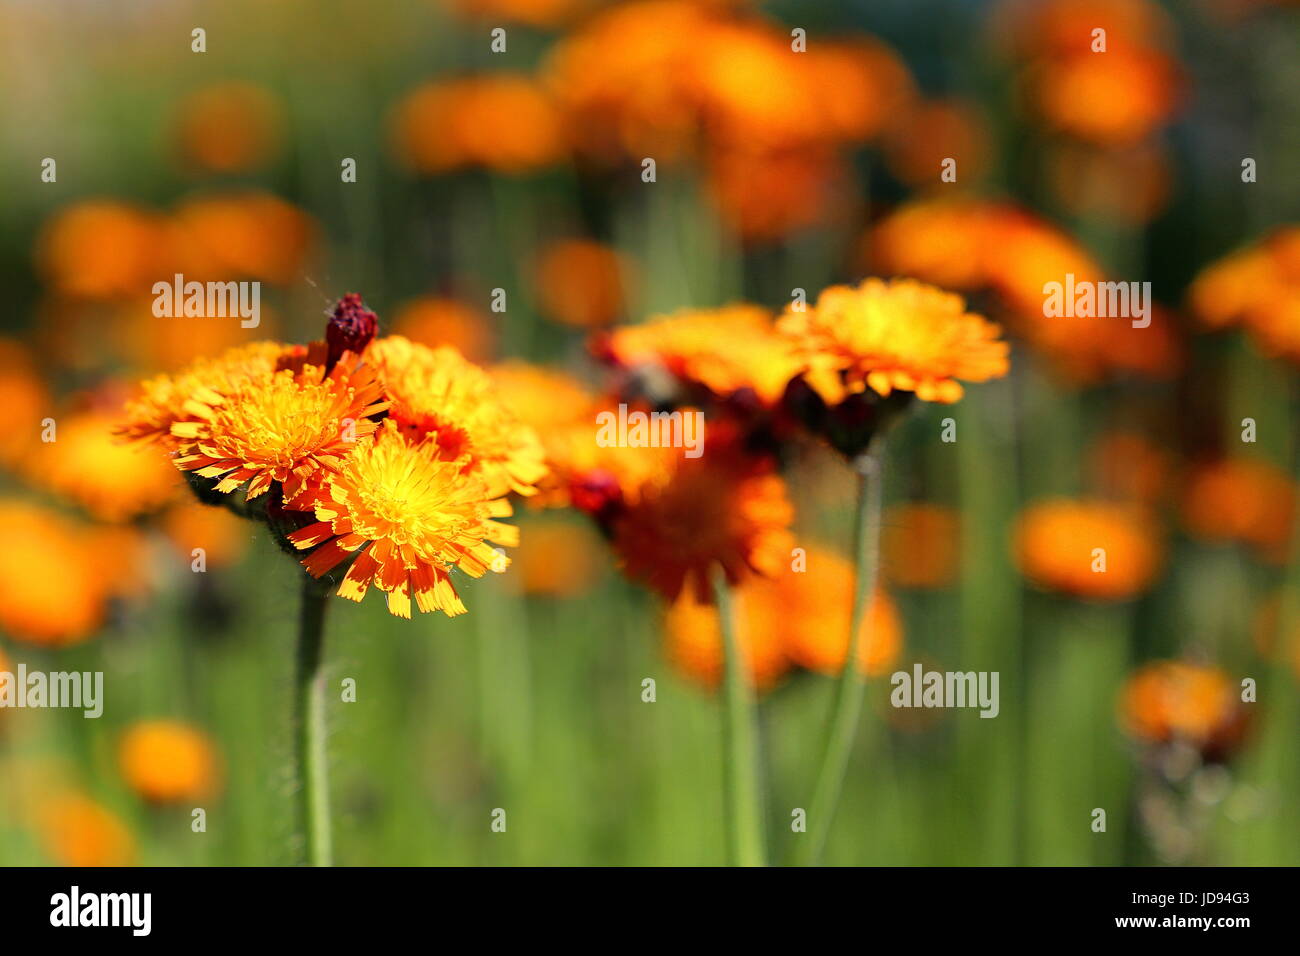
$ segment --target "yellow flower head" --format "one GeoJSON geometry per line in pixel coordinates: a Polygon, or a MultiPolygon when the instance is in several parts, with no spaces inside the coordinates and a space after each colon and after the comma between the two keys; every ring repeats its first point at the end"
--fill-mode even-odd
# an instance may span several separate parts
{"type": "Polygon", "coordinates": [[[534,494],[538,483],[547,473],[544,450],[536,432],[512,413],[500,397],[491,376],[450,347],[429,348],[397,335],[373,341],[366,353],[366,361],[373,364],[391,404],[390,416],[413,441],[428,437],[439,446],[440,457],[446,461],[460,460],[465,470],[481,476],[493,497],[512,491],[525,496],[534,494]]]}
{"type": "Polygon", "coordinates": [[[778,335],[767,311],[758,305],[737,304],[715,309],[684,310],[640,324],[615,329],[596,347],[603,357],[632,372],[660,369],[686,384],[702,386],[719,398],[728,398],[748,389],[767,407],[779,401],[789,381],[801,371],[802,365],[789,339],[778,335]]]}
{"type": "Polygon", "coordinates": [[[176,374],[156,376],[140,384],[140,394],[126,404],[126,421],[117,427],[116,434],[128,440],[158,442],[171,449],[178,447],[179,441],[172,433],[172,426],[178,422],[198,420],[198,416],[186,407],[191,398],[203,394],[230,395],[246,384],[270,378],[277,368],[303,350],[269,341],[264,341],[230,349],[215,358],[198,360],[176,374]]]}
{"type": "Polygon", "coordinates": [[[493,520],[513,513],[508,499],[491,496],[481,476],[466,472],[460,459],[446,459],[435,437],[410,442],[391,419],[374,438],[358,445],[326,486],[311,491],[308,496],[318,521],[287,536],[298,549],[317,548],[301,562],[312,576],[319,578],[355,555],[337,594],[359,603],[372,583],[386,593],[389,612],[409,619],[412,592],[421,612],[441,610],[450,617],[466,612],[449,575],[453,566],[476,578],[489,569],[503,570],[509,561],[488,543],[517,546],[518,529],[493,520]]]}
{"type": "Polygon", "coordinates": [[[950,403],[959,400],[964,392],[959,380],[984,381],[1007,374],[1009,344],[999,339],[1000,326],[965,310],[962,298],[909,279],[867,279],[857,286],[834,286],[823,290],[815,306],[789,306],[777,324],[780,331],[791,338],[807,364],[809,381],[828,403],[835,404],[850,394],[871,390],[884,398],[896,389],[913,392],[923,400],[950,403]]]}
{"type": "Polygon", "coordinates": [[[204,478],[216,479],[215,491],[228,494],[246,485],[248,501],[262,494],[275,482],[283,484],[285,504],[295,501],[309,486],[340,466],[341,461],[378,426],[371,418],[388,407],[371,369],[349,354],[326,375],[321,366],[306,364],[299,373],[286,367],[261,380],[247,382],[227,396],[213,390],[200,390],[183,407],[193,420],[173,423],[172,434],[182,444],[175,465],[204,478]]]}

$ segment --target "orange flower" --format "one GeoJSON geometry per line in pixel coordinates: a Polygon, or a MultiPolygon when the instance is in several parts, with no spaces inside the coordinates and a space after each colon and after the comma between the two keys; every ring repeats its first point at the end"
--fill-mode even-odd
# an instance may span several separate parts
{"type": "Polygon", "coordinates": [[[242,172],[259,167],[274,154],[277,144],[277,131],[280,124],[280,105],[266,90],[252,84],[234,82],[210,85],[187,95],[180,103],[177,111],[176,134],[181,155],[187,163],[201,171],[220,173],[242,172]]]}
{"type": "Polygon", "coordinates": [[[904,204],[880,221],[864,238],[863,263],[884,274],[909,275],[944,288],[964,291],[979,288],[989,282],[987,262],[996,250],[995,233],[1006,213],[1005,207],[990,202],[964,197],[920,200],[904,204]]]}
{"type": "Polygon", "coordinates": [[[165,248],[165,230],[160,220],[152,214],[129,204],[108,200],[86,200],[64,208],[46,224],[36,242],[38,270],[51,285],[68,295],[95,299],[144,295],[159,277],[159,264],[165,248]]]}
{"type": "Polygon", "coordinates": [[[545,454],[537,434],[504,406],[489,375],[449,347],[429,348],[399,336],[388,336],[372,342],[365,359],[373,364],[391,404],[390,417],[415,439],[432,436],[446,461],[461,460],[464,468],[482,476],[493,498],[511,491],[527,496],[535,493],[535,485],[546,476],[545,454]]]}
{"type": "MultiPolygon", "coordinates": [[[[1035,215],[1010,207],[997,210],[988,239],[993,245],[986,257],[985,274],[987,283],[992,286],[1015,314],[1029,325],[1043,325],[1044,287],[1049,281],[1064,282],[1067,274],[1074,274],[1076,282],[1099,282],[1106,278],[1100,266],[1077,241],[1035,215]]],[[[1048,329],[1063,325],[1059,322],[1048,329]]]]}
{"type": "Polygon", "coordinates": [[[1189,289],[1189,300],[1194,313],[1210,328],[1222,328],[1238,323],[1249,313],[1284,289],[1285,283],[1277,263],[1263,246],[1256,244],[1230,254],[1201,270],[1189,289]]]}
{"type": "Polygon", "coordinates": [[[1121,701],[1121,720],[1127,732],[1144,742],[1159,743],[1183,741],[1196,747],[1209,759],[1221,759],[1240,739],[1246,728],[1246,715],[1233,682],[1220,669],[1181,661],[1158,661],[1143,666],[1126,682],[1121,701]]]}
{"type": "Polygon", "coordinates": [[[789,529],[794,513],[784,483],[769,461],[746,456],[715,444],[709,456],[692,459],[669,458],[673,468],[666,482],[641,488],[638,501],[625,507],[612,522],[612,538],[625,573],[673,601],[688,586],[699,601],[708,602],[712,596],[710,572],[719,563],[733,586],[752,573],[771,576],[788,561],[793,541],[789,529]]]}
{"type": "Polygon", "coordinates": [[[808,73],[811,89],[809,99],[821,113],[822,139],[843,144],[858,144],[870,140],[910,109],[916,94],[913,79],[901,57],[881,41],[867,36],[858,36],[845,40],[815,39],[802,56],[800,71],[808,73]]]}
{"type": "Polygon", "coordinates": [[[1037,586],[1081,598],[1099,600],[1125,600],[1145,590],[1153,581],[1161,563],[1161,547],[1151,520],[1141,511],[1130,506],[1101,502],[1049,499],[1029,505],[1017,520],[1014,536],[1015,557],[1022,574],[1037,586]]]}
{"type": "Polygon", "coordinates": [[[130,865],[135,855],[134,839],[120,818],[105,807],[85,796],[66,792],[54,794],[43,800],[37,811],[37,823],[48,854],[61,865],[75,867],[117,867],[130,865]]]}
{"type": "Polygon", "coordinates": [[[595,443],[596,415],[603,407],[585,385],[567,373],[515,360],[499,364],[489,370],[502,402],[509,411],[534,430],[541,440],[549,473],[538,484],[539,495],[528,499],[533,506],[560,507],[569,505],[571,484],[582,484],[585,471],[609,466],[621,472],[624,459],[631,467],[644,462],[634,459],[643,449],[603,448],[595,443]]]}
{"type": "Polygon", "coordinates": [[[1196,313],[1210,327],[1221,328],[1237,324],[1244,325],[1261,353],[1300,364],[1300,226],[1284,226],[1254,244],[1234,252],[1205,268],[1191,285],[1189,298],[1196,313]]]}
{"type": "Polygon", "coordinates": [[[615,329],[597,345],[598,352],[619,367],[639,376],[662,376],[665,372],[689,387],[702,387],[718,398],[729,398],[745,391],[767,406],[777,404],[789,383],[803,368],[790,341],[778,335],[769,311],[759,306],[740,303],[714,309],[686,309],[639,324],[615,329]]]}
{"type": "Polygon", "coordinates": [[[78,505],[94,518],[109,522],[120,522],[158,510],[174,497],[181,485],[175,469],[153,450],[120,443],[113,437],[118,415],[99,408],[90,408],[57,418],[55,441],[38,443],[21,465],[25,477],[35,486],[64,497],[78,505]]]}
{"type": "Polygon", "coordinates": [[[599,551],[602,546],[588,527],[567,521],[544,519],[534,519],[521,529],[522,544],[515,557],[515,565],[524,594],[564,597],[572,597],[588,592],[599,573],[599,551]]]}
{"type": "Polygon", "coordinates": [[[490,359],[494,351],[494,335],[488,318],[481,312],[455,299],[431,296],[425,296],[406,302],[397,309],[392,322],[392,331],[415,342],[432,347],[451,346],[472,362],[482,362],[490,359]]]}
{"type": "Polygon", "coordinates": [[[38,442],[42,419],[53,409],[47,387],[38,372],[30,352],[23,346],[11,340],[0,339],[0,407],[4,408],[10,426],[0,432],[0,462],[11,466],[20,461],[38,442]]]}
{"type": "Polygon", "coordinates": [[[567,130],[579,150],[591,157],[601,159],[654,156],[663,162],[681,158],[694,146],[699,118],[694,106],[698,98],[693,85],[695,62],[701,58],[701,39],[706,37],[717,16],[704,5],[686,0],[651,0],[612,6],[601,11],[555,45],[544,66],[544,76],[565,117],[567,130]]]}
{"type": "Polygon", "coordinates": [[[1270,301],[1255,307],[1247,315],[1246,320],[1259,350],[1265,355],[1287,360],[1294,364],[1300,364],[1300,283],[1289,287],[1270,301]]]}
{"type": "Polygon", "coordinates": [[[947,586],[954,579],[959,561],[959,516],[953,509],[933,503],[911,502],[892,506],[885,514],[881,533],[882,570],[886,578],[895,585],[907,588],[933,589],[947,586]]]}
{"type": "Polygon", "coordinates": [[[1041,56],[1046,57],[1088,53],[1092,51],[1093,29],[1105,29],[1107,50],[1164,45],[1168,40],[1172,27],[1168,16],[1159,4],[1146,0],[1005,0],[996,12],[998,33],[1009,38],[1012,51],[1020,57],[1041,56]]]}
{"type": "Polygon", "coordinates": [[[555,241],[543,249],[536,266],[538,307],[549,318],[568,325],[587,328],[605,326],[615,321],[624,310],[626,297],[625,283],[630,267],[626,259],[609,247],[593,241],[578,239],[555,241]]]}
{"type": "Polygon", "coordinates": [[[393,136],[400,158],[416,172],[437,174],[478,165],[503,174],[521,175],[561,160],[565,147],[557,111],[546,92],[532,80],[521,75],[499,74],[425,84],[410,93],[397,106],[393,120],[393,136]]]}
{"type": "Polygon", "coordinates": [[[179,422],[196,422],[200,417],[187,407],[195,396],[211,393],[224,396],[234,395],[240,388],[268,381],[276,370],[295,356],[300,357],[302,350],[267,341],[230,349],[215,358],[199,359],[175,375],[157,376],[140,383],[140,395],[126,402],[126,421],[116,428],[116,435],[130,441],[157,442],[172,451],[180,442],[172,433],[172,426],[179,422]]]}
{"type": "Polygon", "coordinates": [[[244,549],[248,540],[248,531],[239,519],[228,510],[194,501],[189,501],[169,509],[164,516],[162,528],[171,544],[186,561],[193,561],[193,550],[201,548],[207,565],[212,567],[232,564],[244,549]]]}
{"type": "MultiPolygon", "coordinates": [[[[189,199],[176,207],[170,226],[170,238],[176,271],[183,273],[187,280],[226,280],[244,277],[284,284],[300,277],[317,229],[311,218],[291,204],[275,196],[260,192],[240,192],[189,199]]],[[[163,277],[154,274],[151,282],[163,277]]]]}
{"type": "MultiPolygon", "coordinates": [[[[837,554],[819,546],[806,549],[806,570],[793,570],[789,560],[773,578],[748,578],[734,593],[738,642],[752,682],[760,689],[771,688],[793,665],[824,673],[835,673],[842,667],[847,644],[853,589],[852,564],[837,554]]],[[[719,683],[723,666],[722,641],[716,607],[698,603],[687,591],[669,608],[666,623],[668,653],[675,666],[693,680],[711,687],[719,683]]],[[[859,646],[859,661],[863,672],[874,677],[885,672],[896,660],[902,645],[902,623],[892,602],[883,591],[878,591],[865,620],[859,646]]]]}
{"type": "Polygon", "coordinates": [[[317,579],[352,558],[350,566],[336,593],[359,603],[372,583],[387,593],[387,609],[396,616],[410,618],[412,593],[421,612],[441,610],[450,617],[466,612],[449,573],[454,567],[476,578],[489,569],[503,570],[509,561],[487,542],[517,546],[518,530],[493,519],[511,515],[509,500],[492,495],[481,476],[466,472],[460,459],[447,460],[436,438],[409,442],[390,418],[373,440],[360,443],[325,487],[314,489],[305,496],[318,521],[287,536],[298,549],[315,548],[301,563],[317,579]]]}
{"type": "MultiPolygon", "coordinates": [[[[666,653],[673,666],[686,677],[706,687],[715,688],[721,680],[724,666],[723,643],[717,607],[699,602],[687,590],[670,606],[665,619],[666,653]]],[[[780,611],[774,603],[772,590],[754,581],[736,590],[733,600],[737,643],[749,682],[761,690],[769,689],[789,670],[790,664],[777,627],[780,611]]]]}
{"type": "Polygon", "coordinates": [[[129,787],[144,799],[155,804],[176,803],[203,799],[215,792],[218,775],[218,759],[210,738],[197,728],[175,720],[137,721],[126,730],[119,744],[119,760],[123,776],[129,787]]]}
{"type": "Polygon", "coordinates": [[[1297,486],[1284,471],[1262,460],[1245,458],[1235,458],[1200,465],[1191,472],[1183,492],[1182,507],[1184,525],[1193,536],[1214,542],[1240,541],[1257,550],[1262,558],[1272,563],[1284,563],[1287,559],[1296,503],[1297,486]]]}
{"type": "Polygon", "coordinates": [[[913,281],[868,279],[857,286],[832,286],[822,291],[814,307],[788,306],[778,324],[779,331],[790,337],[809,364],[809,380],[828,402],[836,403],[849,394],[871,390],[884,397],[896,389],[913,392],[922,400],[950,403],[960,399],[964,391],[958,379],[981,382],[1007,374],[1009,345],[998,339],[999,326],[965,310],[962,298],[913,281]]]}
{"type": "MultiPolygon", "coordinates": [[[[807,569],[802,572],[791,572],[783,578],[786,598],[780,606],[784,621],[783,636],[787,653],[797,665],[827,675],[839,673],[843,668],[848,646],[853,596],[855,587],[853,567],[849,561],[830,550],[808,548],[807,569]]],[[[878,676],[886,672],[897,660],[902,648],[903,632],[901,618],[892,600],[882,589],[876,589],[867,611],[858,642],[858,667],[865,675],[878,676]]]]}
{"type": "Polygon", "coordinates": [[[1044,62],[1028,76],[1034,104],[1049,124],[1074,137],[1105,146],[1125,146],[1139,142],[1168,120],[1176,106],[1180,80],[1174,62],[1159,51],[1134,49],[1109,49],[1103,54],[1086,53],[1044,62]]]}
{"type": "Polygon", "coordinates": [[[87,530],[51,511],[17,499],[0,499],[0,526],[5,527],[9,542],[0,551],[0,629],[15,639],[39,645],[58,647],[77,643],[91,636],[103,623],[110,594],[110,577],[107,571],[121,556],[112,553],[100,554],[88,544],[87,530]]]}
{"type": "Polygon", "coordinates": [[[183,407],[195,420],[175,422],[170,429],[181,445],[175,464],[180,469],[215,481],[214,491],[227,494],[245,486],[248,502],[267,491],[275,481],[283,485],[283,500],[288,505],[334,470],[358,443],[377,429],[371,417],[388,408],[372,370],[347,352],[327,375],[322,367],[308,364],[299,372],[284,368],[263,380],[245,382],[226,395],[213,391],[198,392],[183,407]]]}

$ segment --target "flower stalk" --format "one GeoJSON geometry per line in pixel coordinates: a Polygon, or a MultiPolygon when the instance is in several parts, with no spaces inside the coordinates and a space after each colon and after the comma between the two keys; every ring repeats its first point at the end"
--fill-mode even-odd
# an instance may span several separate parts
{"type": "Polygon", "coordinates": [[[301,827],[304,837],[306,863],[311,866],[332,866],[332,849],[326,745],[325,709],[325,681],[323,669],[324,621],[329,592],[320,583],[304,575],[296,657],[295,690],[296,756],[295,769],[301,827]]]}
{"type": "Polygon", "coordinates": [[[878,569],[880,520],[883,491],[883,437],[878,434],[852,463],[859,482],[854,527],[855,585],[845,660],[837,682],[825,746],[808,815],[810,828],[797,859],[804,865],[816,865],[821,859],[842,789],[848,762],[859,723],[865,688],[865,678],[859,666],[863,625],[875,588],[878,569]]]}
{"type": "Polygon", "coordinates": [[[715,566],[713,585],[723,643],[724,659],[724,702],[723,725],[724,749],[724,788],[727,823],[729,863],[739,866],[764,866],[766,858],[759,767],[755,695],[740,649],[731,590],[722,567],[715,566]]]}

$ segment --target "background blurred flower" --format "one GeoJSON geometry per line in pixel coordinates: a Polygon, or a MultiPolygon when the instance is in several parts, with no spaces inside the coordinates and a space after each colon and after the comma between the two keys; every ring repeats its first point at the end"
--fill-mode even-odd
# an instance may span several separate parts
{"type": "Polygon", "coordinates": [[[1252,458],[1233,458],[1196,465],[1186,477],[1181,500],[1183,524],[1192,536],[1213,542],[1240,542],[1253,548],[1261,558],[1272,563],[1284,563],[1288,557],[1292,526],[1294,521],[1297,487],[1288,474],[1266,461],[1252,458]]]}
{"type": "Polygon", "coordinates": [[[187,164],[200,172],[235,173],[258,168],[274,156],[278,146],[278,136],[282,120],[280,103],[270,92],[254,84],[241,82],[214,83],[189,93],[179,101],[176,108],[175,133],[179,154],[187,164]]]}
{"type": "Polygon", "coordinates": [[[1158,744],[1181,741],[1192,745],[1208,759],[1223,759],[1236,746],[1246,729],[1247,717],[1234,684],[1221,669],[1183,661],[1157,661],[1143,666],[1128,681],[1123,691],[1121,713],[1125,729],[1139,740],[1158,744]]]}
{"type": "Polygon", "coordinates": [[[622,316],[627,296],[626,286],[631,276],[631,266],[626,258],[607,245],[584,239],[566,239],[552,242],[541,249],[535,268],[538,308],[549,318],[567,325],[585,328],[605,326],[622,316]]]}
{"type": "Polygon", "coordinates": [[[18,499],[0,499],[0,527],[5,527],[9,544],[0,550],[0,629],[15,639],[39,645],[62,646],[86,640],[100,627],[106,615],[112,580],[110,572],[121,556],[97,551],[87,528],[41,506],[18,499]]]}
{"type": "Polygon", "coordinates": [[[47,283],[63,294],[96,299],[144,295],[159,277],[167,248],[165,227],[161,217],[129,203],[99,199],[81,201],[63,208],[45,224],[36,244],[37,268],[47,283]]]}
{"type": "Polygon", "coordinates": [[[430,347],[452,346],[471,362],[481,363],[489,360],[495,352],[495,336],[488,317],[480,311],[456,299],[438,296],[422,296],[402,303],[394,310],[391,332],[430,347]]]}
{"type": "Polygon", "coordinates": [[[1018,518],[1014,532],[1015,559],[1023,575],[1037,586],[1075,597],[1096,600],[1125,600],[1148,589],[1161,565],[1162,550],[1155,526],[1142,511],[1131,506],[1095,501],[1048,499],[1028,505],[1018,518]]]}
{"type": "MultiPolygon", "coordinates": [[[[183,273],[187,280],[210,281],[248,278],[283,284],[299,278],[315,240],[316,226],[313,220],[294,205],[269,193],[248,191],[205,195],[183,201],[175,207],[169,225],[170,254],[175,271],[183,273]]],[[[150,281],[156,281],[161,277],[155,272],[150,281]]]]}
{"type": "Polygon", "coordinates": [[[88,797],[69,792],[50,794],[36,810],[37,825],[47,852],[59,865],[74,867],[116,867],[132,865],[136,854],[134,837],[118,815],[88,797]]]}
{"type": "MultiPolygon", "coordinates": [[[[722,635],[716,606],[700,602],[687,590],[670,606],[665,618],[666,654],[675,668],[690,680],[712,689],[718,687],[723,675],[724,659],[722,635]]],[[[770,689],[790,667],[778,621],[779,609],[773,604],[773,591],[756,580],[736,590],[734,601],[738,643],[747,678],[758,690],[770,689]]]]}
{"type": "MultiPolygon", "coordinates": [[[[101,521],[119,522],[159,510],[177,495],[183,484],[174,467],[154,450],[119,442],[114,438],[113,430],[118,421],[117,402],[108,405],[100,404],[56,418],[56,440],[36,444],[21,465],[21,471],[32,486],[63,497],[101,521]]],[[[100,396],[116,394],[111,391],[100,396]]]]}
{"type": "Polygon", "coordinates": [[[572,597],[589,592],[600,575],[603,546],[587,526],[568,520],[545,518],[533,518],[521,524],[521,545],[514,555],[513,566],[524,594],[557,597],[572,597]]]}
{"type": "MultiPolygon", "coordinates": [[[[838,674],[844,665],[850,636],[850,619],[854,590],[854,570],[851,563],[832,551],[818,547],[807,549],[807,569],[803,572],[793,572],[782,578],[784,590],[778,609],[786,649],[792,661],[807,669],[828,675],[838,674]]],[[[867,676],[879,676],[887,671],[899,657],[903,644],[902,620],[892,600],[884,590],[878,588],[872,596],[863,621],[858,642],[858,667],[867,676]]]]}
{"type": "Polygon", "coordinates": [[[435,174],[471,167],[481,167],[508,175],[524,174],[555,163],[562,159],[566,149],[559,115],[544,89],[525,75],[495,74],[426,83],[405,96],[395,108],[392,121],[394,142],[399,158],[418,173],[435,174]]]}
{"type": "Polygon", "coordinates": [[[180,803],[205,799],[213,795],[218,786],[219,769],[216,750],[209,736],[192,725],[177,720],[149,720],[135,722],[122,734],[118,754],[122,775],[130,788],[148,802],[158,804],[180,803]]]}

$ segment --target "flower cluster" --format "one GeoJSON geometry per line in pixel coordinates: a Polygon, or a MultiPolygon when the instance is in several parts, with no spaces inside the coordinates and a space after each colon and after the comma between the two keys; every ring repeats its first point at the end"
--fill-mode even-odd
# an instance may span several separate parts
{"type": "Polygon", "coordinates": [[[410,618],[412,599],[419,611],[465,612],[451,576],[457,570],[474,577],[507,567],[508,559],[492,545],[516,546],[518,530],[497,520],[513,513],[508,494],[532,495],[547,472],[538,435],[503,404],[489,375],[449,347],[435,349],[398,337],[376,338],[377,319],[354,294],[340,300],[322,341],[305,347],[266,342],[239,348],[143,383],[117,433],[124,438],[161,444],[203,502],[226,504],[243,515],[265,520],[289,548],[308,552],[301,563],[317,579],[348,566],[336,593],[359,602],[372,584],[385,593],[390,613],[410,618]]]}

